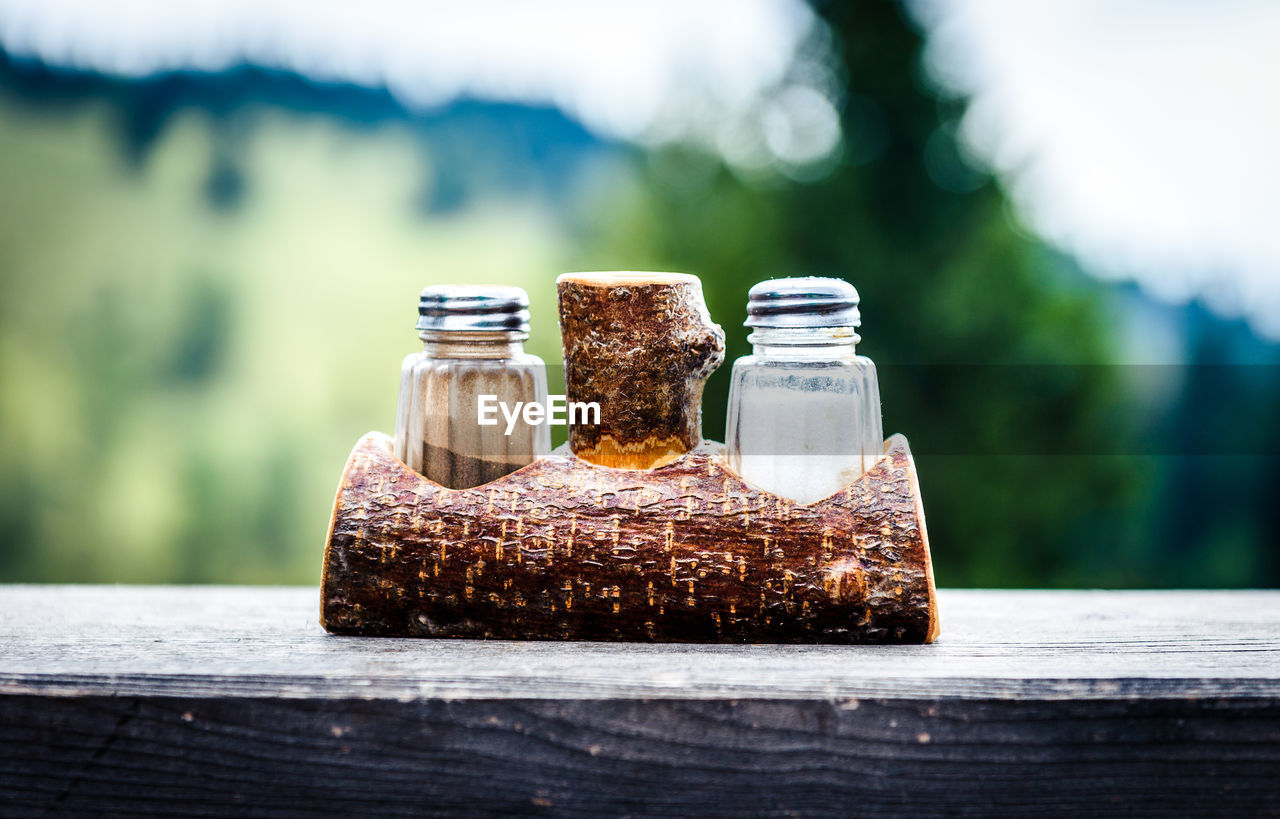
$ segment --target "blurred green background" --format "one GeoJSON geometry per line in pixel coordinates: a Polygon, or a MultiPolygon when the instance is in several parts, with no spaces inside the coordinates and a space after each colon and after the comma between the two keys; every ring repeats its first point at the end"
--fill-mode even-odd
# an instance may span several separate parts
{"type": "MultiPolygon", "coordinates": [[[[789,274],[844,275],[862,292],[864,352],[881,365],[886,430],[908,433],[916,450],[941,586],[1274,586],[1279,584],[1276,345],[1194,303],[1179,308],[1152,301],[1133,286],[1101,282],[1021,229],[999,185],[966,164],[953,132],[966,100],[939,98],[920,78],[921,34],[894,4],[822,5],[842,93],[840,158],[809,171],[739,167],[692,139],[643,146],[602,138],[554,108],[463,99],[415,113],[382,91],[319,83],[255,67],[124,80],[0,56],[0,581],[316,583],[335,484],[351,444],[368,429],[391,430],[400,359],[415,348],[416,292],[431,282],[499,282],[525,286],[534,302],[531,351],[558,362],[553,280],[560,271],[590,269],[675,269],[701,275],[712,314],[728,331],[730,360],[749,351],[742,326],[747,288],[760,279],[789,274]],[[1134,362],[1132,337],[1153,323],[1185,353],[1169,370],[1134,362]]],[[[722,439],[728,366],[713,378],[706,395],[704,433],[722,439]]]]}

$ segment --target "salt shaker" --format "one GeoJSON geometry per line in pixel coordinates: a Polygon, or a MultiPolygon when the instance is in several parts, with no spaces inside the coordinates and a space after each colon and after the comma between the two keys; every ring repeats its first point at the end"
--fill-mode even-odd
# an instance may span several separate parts
{"type": "Polygon", "coordinates": [[[754,353],[736,360],[732,370],[726,437],[728,464],[748,482],[773,493],[806,504],[825,498],[858,478],[883,455],[883,435],[878,382],[874,362],[855,353],[860,323],[859,296],[853,285],[836,278],[798,277],[761,281],[749,291],[747,325],[754,353]]]}
{"type": "Polygon", "coordinates": [[[424,350],[407,356],[402,365],[395,431],[394,453],[409,467],[447,488],[462,489],[486,483],[530,463],[551,450],[548,426],[527,423],[523,414],[508,422],[495,408],[505,405],[517,409],[528,402],[547,403],[546,373],[542,359],[523,350],[529,331],[528,295],[519,287],[444,285],[428,287],[421,292],[417,328],[424,350]],[[495,418],[482,425],[481,401],[495,418]]]}

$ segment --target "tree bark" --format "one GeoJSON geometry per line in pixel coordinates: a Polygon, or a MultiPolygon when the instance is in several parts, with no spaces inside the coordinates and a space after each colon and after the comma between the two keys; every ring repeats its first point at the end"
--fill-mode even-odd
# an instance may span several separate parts
{"type": "Polygon", "coordinates": [[[361,635],[717,642],[842,643],[923,643],[938,635],[938,621],[926,530],[914,466],[904,437],[890,438],[884,458],[860,479],[829,498],[807,507],[751,487],[724,466],[717,445],[705,444],[674,463],[647,471],[604,469],[567,454],[554,454],[481,487],[449,491],[413,472],[393,457],[388,436],[373,432],[358,443],[349,460],[337,496],[327,544],[322,594],[322,623],[331,632],[361,635]]]}
{"type": "Polygon", "coordinates": [[[569,441],[575,455],[594,464],[627,469],[646,469],[670,463],[696,447],[701,439],[701,405],[704,382],[724,360],[724,332],[708,317],[699,280],[692,275],[656,273],[585,273],[561,275],[557,282],[568,401],[595,402],[600,405],[600,424],[570,426],[569,441]]]}

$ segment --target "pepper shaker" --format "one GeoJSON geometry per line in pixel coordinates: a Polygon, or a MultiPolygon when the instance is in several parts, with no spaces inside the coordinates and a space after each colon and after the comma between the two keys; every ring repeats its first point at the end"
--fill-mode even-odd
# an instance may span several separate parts
{"type": "Polygon", "coordinates": [[[478,412],[482,395],[489,404],[547,403],[546,369],[540,357],[524,352],[523,345],[529,334],[528,295],[518,287],[441,285],[424,288],[420,295],[417,329],[425,349],[406,357],[402,366],[394,442],[395,455],[412,469],[443,486],[458,489],[476,486],[503,476],[550,452],[550,432],[545,424],[528,424],[522,416],[508,423],[481,424],[478,412]]]}

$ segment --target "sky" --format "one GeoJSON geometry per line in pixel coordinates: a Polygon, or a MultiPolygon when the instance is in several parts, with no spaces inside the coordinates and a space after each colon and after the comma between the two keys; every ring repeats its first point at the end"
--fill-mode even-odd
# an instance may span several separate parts
{"type": "MultiPolygon", "coordinates": [[[[1198,297],[1223,316],[1244,316],[1259,333],[1280,340],[1280,48],[1280,2],[1237,0],[1207,3],[1188,0],[914,0],[907,8],[927,38],[923,75],[939,93],[970,101],[956,128],[971,164],[991,171],[1012,198],[1019,222],[1102,278],[1136,281],[1150,293],[1177,304],[1198,297]]],[[[0,0],[0,44],[12,55],[35,57],[50,64],[137,78],[176,69],[216,70],[247,62],[316,78],[387,88],[411,108],[428,108],[462,96],[558,106],[603,136],[649,144],[675,139],[700,140],[743,168],[769,165],[798,178],[839,154],[839,82],[831,73],[831,43],[824,26],[802,0],[659,0],[621,5],[580,0],[429,2],[301,0],[115,0],[0,0]]]]}
{"type": "Polygon", "coordinates": [[[1263,335],[1280,340],[1280,2],[1161,0],[955,0],[951,2],[923,1],[910,6],[927,35],[925,71],[940,90],[970,100],[958,129],[967,153],[978,166],[993,169],[1015,203],[1020,220],[1042,238],[1074,255],[1089,272],[1107,278],[1134,280],[1156,296],[1178,303],[1197,297],[1222,316],[1243,316],[1263,335]]]}
{"type": "Polygon", "coordinates": [[[793,81],[787,73],[803,66],[806,40],[821,25],[804,0],[655,0],[624,4],[576,0],[471,0],[467,2],[384,0],[195,0],[179,3],[157,0],[0,0],[0,41],[11,54],[36,57],[48,63],[136,78],[177,69],[216,71],[245,63],[297,72],[312,79],[386,88],[411,109],[429,108],[459,97],[555,105],[606,137],[651,140],[691,137],[717,141],[718,124],[736,125],[770,107],[794,120],[792,139],[775,127],[772,142],[778,153],[805,161],[831,152],[840,140],[836,113],[824,94],[813,88],[814,77],[793,81]]]}

